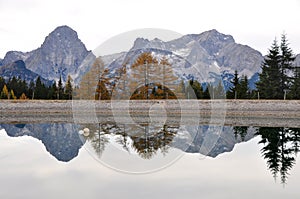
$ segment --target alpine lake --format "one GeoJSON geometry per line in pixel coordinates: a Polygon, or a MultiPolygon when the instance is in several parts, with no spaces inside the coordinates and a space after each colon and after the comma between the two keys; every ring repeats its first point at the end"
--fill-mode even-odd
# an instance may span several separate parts
{"type": "Polygon", "coordinates": [[[175,105],[161,101],[142,103],[109,104],[73,101],[52,105],[42,102],[34,102],[30,105],[24,103],[2,102],[0,125],[0,198],[42,198],[46,199],[59,198],[88,199],[99,198],[111,199],[118,198],[139,198],[150,199],[154,198],[191,199],[202,198],[211,199],[228,198],[260,199],[264,198],[280,199],[284,198],[295,199],[300,197],[300,159],[298,155],[300,148],[300,119],[297,114],[299,103],[288,105],[295,113],[284,113],[271,102],[259,106],[255,113],[246,106],[254,102],[195,102],[187,101],[175,105]],[[209,109],[202,104],[208,103],[209,109]]]}

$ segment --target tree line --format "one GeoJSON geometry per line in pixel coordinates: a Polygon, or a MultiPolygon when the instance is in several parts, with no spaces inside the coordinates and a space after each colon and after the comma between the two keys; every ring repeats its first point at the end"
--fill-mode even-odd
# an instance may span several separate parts
{"type": "Polygon", "coordinates": [[[276,39],[274,40],[268,53],[264,60],[262,67],[262,71],[259,75],[260,79],[257,83],[257,90],[259,94],[260,98],[267,99],[300,99],[300,72],[299,67],[295,66],[294,63],[295,57],[291,48],[290,49],[285,33],[281,37],[281,42],[279,45],[276,39]]]}
{"type": "Polygon", "coordinates": [[[0,77],[0,99],[24,99],[22,100],[31,99],[53,99],[51,100],[63,99],[67,100],[72,99],[73,86],[72,83],[72,79],[69,75],[65,87],[62,82],[61,77],[58,82],[54,82],[52,85],[48,86],[42,82],[40,76],[34,81],[27,82],[18,77],[14,76],[6,81],[3,77],[0,77]]]}
{"type": "Polygon", "coordinates": [[[13,77],[6,81],[0,77],[0,86],[1,92],[0,99],[86,99],[99,100],[122,99],[226,99],[300,99],[300,68],[293,65],[295,57],[287,41],[286,35],[282,34],[280,46],[275,38],[268,54],[264,59],[262,66],[262,70],[259,76],[259,80],[256,84],[256,89],[250,90],[248,77],[243,74],[240,78],[236,70],[230,87],[226,92],[222,80],[216,84],[199,82],[193,79],[185,81],[176,76],[173,72],[172,67],[167,58],[163,57],[159,60],[152,55],[150,51],[140,54],[132,64],[128,66],[129,60],[125,60],[121,68],[117,69],[114,74],[110,73],[109,69],[104,67],[104,64],[100,57],[96,59],[91,68],[83,77],[79,85],[74,89],[70,75],[64,87],[60,77],[59,81],[47,86],[42,82],[40,76],[35,81],[27,82],[17,77],[13,77]],[[128,73],[129,69],[132,73],[128,73]]]}
{"type": "Polygon", "coordinates": [[[153,56],[150,52],[146,52],[140,54],[131,65],[128,64],[128,60],[123,63],[121,68],[116,70],[115,74],[111,75],[108,69],[104,67],[104,63],[99,56],[92,65],[90,70],[83,76],[79,85],[74,91],[74,99],[106,100],[117,99],[143,100],[148,99],[223,99],[227,97],[222,82],[220,81],[215,85],[208,83],[202,84],[196,80],[193,79],[185,81],[175,75],[171,65],[166,57],[163,57],[159,60],[153,56]],[[126,73],[129,69],[132,73],[126,73]]]}
{"type": "Polygon", "coordinates": [[[231,86],[226,93],[226,98],[229,99],[300,99],[300,66],[294,66],[295,57],[292,50],[289,46],[286,35],[282,33],[280,45],[275,39],[263,61],[261,69],[261,73],[259,75],[259,80],[256,84],[256,89],[251,90],[249,86],[249,81],[247,76],[242,74],[241,78],[236,70],[234,76],[234,77],[231,81],[231,86]]]}

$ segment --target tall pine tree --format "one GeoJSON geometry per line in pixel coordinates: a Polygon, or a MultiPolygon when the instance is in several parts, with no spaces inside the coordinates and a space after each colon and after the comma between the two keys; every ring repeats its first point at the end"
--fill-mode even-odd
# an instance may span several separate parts
{"type": "Polygon", "coordinates": [[[58,82],[58,89],[57,87],[58,91],[58,99],[63,99],[64,90],[62,82],[61,75],[60,78],[58,82]]]}
{"type": "Polygon", "coordinates": [[[235,71],[234,78],[230,81],[232,85],[228,91],[227,91],[226,95],[228,99],[237,99],[238,91],[240,86],[239,82],[238,73],[236,69],[235,71]]]}
{"type": "Polygon", "coordinates": [[[300,99],[300,67],[296,67],[295,70],[295,75],[293,79],[293,83],[290,89],[290,91],[288,97],[291,99],[300,99]]]}
{"type": "Polygon", "coordinates": [[[64,99],[68,99],[68,100],[72,99],[73,86],[72,85],[72,79],[70,75],[68,75],[68,77],[65,87],[64,95],[64,99]]]}
{"type": "Polygon", "coordinates": [[[291,89],[293,76],[293,62],[295,58],[291,49],[287,41],[285,33],[281,38],[281,42],[280,47],[277,43],[276,38],[274,41],[269,52],[264,61],[262,68],[262,72],[260,75],[260,79],[257,85],[258,91],[261,97],[267,99],[283,99],[286,93],[291,89]]]}
{"type": "Polygon", "coordinates": [[[287,39],[285,34],[282,34],[281,39],[281,43],[280,48],[281,52],[280,73],[280,79],[281,83],[280,90],[283,94],[284,93],[290,89],[292,81],[292,76],[291,78],[288,74],[292,72],[293,72],[293,62],[295,59],[295,58],[291,49],[289,46],[287,39]]]}
{"type": "Polygon", "coordinates": [[[262,71],[259,75],[260,80],[256,83],[257,88],[261,99],[281,99],[283,98],[283,94],[280,88],[281,88],[280,75],[280,63],[281,63],[279,47],[277,43],[277,40],[275,39],[268,54],[264,60],[263,64],[262,65],[262,71]]]}
{"type": "Polygon", "coordinates": [[[238,98],[241,99],[249,99],[249,94],[250,96],[249,92],[250,88],[249,90],[248,80],[248,77],[245,75],[246,76],[242,76],[242,77],[239,84],[239,89],[238,98]]]}

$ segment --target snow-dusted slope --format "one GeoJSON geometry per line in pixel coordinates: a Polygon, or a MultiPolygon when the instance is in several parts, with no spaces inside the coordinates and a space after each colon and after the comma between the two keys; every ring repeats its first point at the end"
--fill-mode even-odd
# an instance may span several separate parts
{"type": "Polygon", "coordinates": [[[150,40],[141,38],[137,38],[129,52],[125,55],[113,60],[107,67],[113,70],[122,66],[125,62],[131,64],[142,52],[151,52],[155,57],[159,59],[163,56],[167,57],[173,68],[176,75],[183,79],[196,79],[201,82],[216,82],[221,79],[225,81],[225,85],[229,85],[228,83],[233,76],[235,70],[237,70],[240,75],[246,75],[250,78],[258,72],[260,71],[260,67],[263,60],[261,53],[247,46],[235,43],[235,42],[232,36],[223,34],[215,30],[211,30],[200,34],[196,34],[186,35],[180,38],[166,42],[158,39],[150,40]]]}

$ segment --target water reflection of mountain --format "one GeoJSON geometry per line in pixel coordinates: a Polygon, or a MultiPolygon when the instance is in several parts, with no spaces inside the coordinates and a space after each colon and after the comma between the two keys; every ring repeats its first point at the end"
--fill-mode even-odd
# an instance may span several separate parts
{"type": "Polygon", "coordinates": [[[215,157],[225,152],[230,152],[234,148],[235,144],[249,140],[256,136],[260,137],[259,145],[262,147],[261,152],[262,157],[266,160],[267,167],[275,178],[279,177],[282,184],[286,183],[290,171],[296,163],[296,157],[299,151],[300,143],[300,128],[270,127],[245,127],[239,126],[233,127],[225,126],[219,128],[219,135],[217,132],[218,128],[213,128],[206,126],[186,126],[182,127],[165,125],[161,127],[142,125],[123,125],[112,123],[104,123],[100,124],[88,124],[84,125],[66,124],[19,124],[15,125],[9,124],[3,124],[2,126],[10,137],[31,136],[42,141],[48,152],[58,160],[68,162],[77,156],[80,148],[87,142],[91,145],[95,152],[100,158],[106,147],[113,142],[121,147],[126,151],[135,151],[142,159],[152,159],[158,152],[167,155],[170,148],[176,148],[189,153],[200,153],[211,157],[215,157]],[[79,129],[88,128],[90,133],[87,135],[78,135],[79,129]],[[207,153],[203,153],[202,147],[206,143],[210,143],[212,147],[210,147],[207,153]]]}
{"type": "Polygon", "coordinates": [[[9,136],[13,137],[26,136],[30,136],[35,138],[41,141],[45,146],[47,151],[59,161],[67,162],[71,160],[77,156],[80,148],[84,145],[78,134],[78,125],[72,124],[64,124],[56,123],[54,124],[19,124],[15,125],[9,124],[5,124],[1,125],[5,130],[9,136]]]}
{"type": "Polygon", "coordinates": [[[208,153],[203,154],[214,157],[225,152],[230,152],[233,148],[235,144],[242,141],[246,141],[254,137],[254,131],[250,129],[241,138],[236,135],[233,127],[222,127],[220,134],[217,135],[208,131],[208,126],[185,126],[179,129],[179,126],[171,126],[165,125],[162,127],[134,125],[116,125],[115,123],[91,124],[82,125],[53,123],[55,124],[3,124],[2,126],[6,131],[8,135],[12,137],[26,136],[31,136],[42,141],[48,152],[60,161],[69,161],[76,157],[86,139],[91,144],[100,158],[106,146],[111,142],[110,138],[113,134],[116,138],[116,142],[126,151],[135,150],[141,158],[151,159],[158,151],[166,155],[170,147],[177,148],[188,153],[201,153],[201,147],[203,144],[204,140],[214,142],[208,153]],[[85,139],[78,134],[79,130],[84,128],[89,128],[91,133],[85,139]]]}
{"type": "Polygon", "coordinates": [[[90,134],[84,138],[93,146],[95,152],[100,158],[106,147],[111,142],[115,142],[121,146],[124,150],[129,151],[133,150],[139,154],[143,159],[151,159],[158,152],[163,153],[165,156],[168,152],[169,148],[176,148],[189,153],[199,153],[213,157],[215,157],[225,152],[230,152],[237,143],[249,140],[254,137],[255,132],[255,128],[241,127],[228,127],[230,126],[212,128],[207,126],[188,126],[164,125],[161,127],[124,124],[123,125],[112,123],[104,123],[102,124],[92,125],[90,124],[84,126],[90,129],[90,134]],[[204,145],[208,146],[205,149],[204,145]]]}
{"type": "Polygon", "coordinates": [[[151,159],[158,151],[167,154],[170,147],[173,147],[172,142],[176,135],[178,131],[179,126],[173,126],[163,125],[162,127],[143,125],[138,125],[128,124],[118,125],[114,123],[102,123],[104,124],[92,125],[86,125],[90,131],[89,135],[84,138],[92,145],[98,157],[100,157],[104,151],[107,144],[111,142],[115,142],[123,148],[124,150],[129,152],[132,151],[136,152],[138,155],[144,159],[151,159]]]}
{"type": "Polygon", "coordinates": [[[216,157],[221,154],[223,153],[232,151],[235,145],[238,143],[242,142],[247,141],[253,138],[255,133],[255,129],[252,127],[249,128],[249,130],[247,126],[246,132],[242,135],[238,132],[237,128],[245,128],[243,127],[233,127],[229,126],[217,127],[216,130],[210,130],[208,129],[212,127],[206,126],[199,126],[198,128],[197,126],[197,131],[190,131],[191,133],[196,132],[197,132],[196,135],[193,135],[194,137],[193,141],[187,149],[186,152],[191,153],[199,153],[212,157],[216,157]],[[206,143],[207,142],[212,143],[210,148],[209,149],[206,153],[201,151],[201,147],[203,146],[205,140],[206,143]]]}

